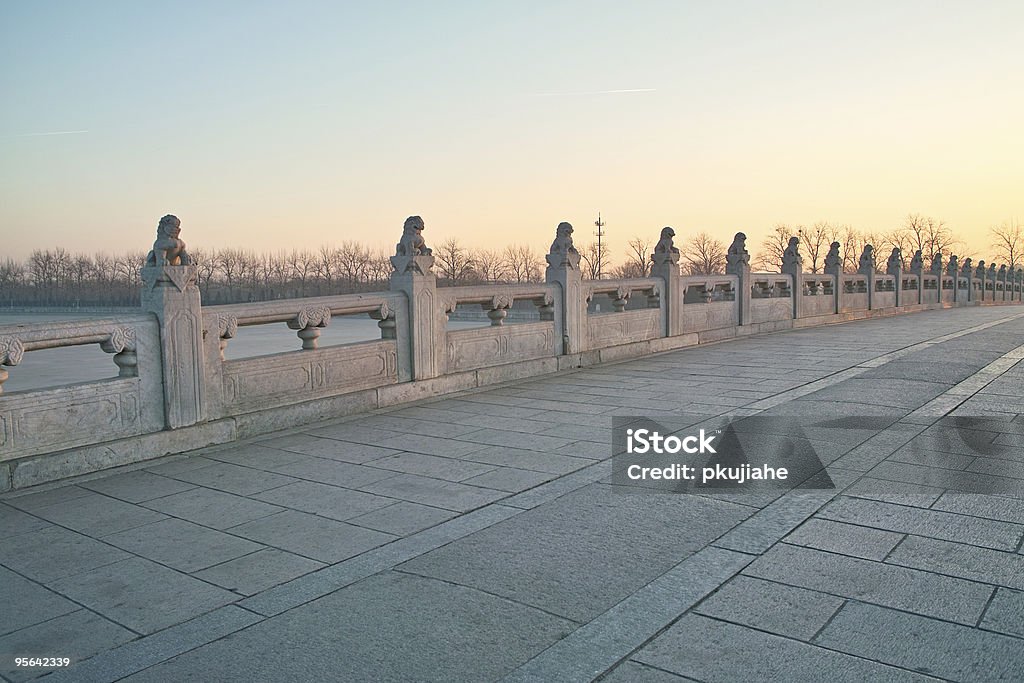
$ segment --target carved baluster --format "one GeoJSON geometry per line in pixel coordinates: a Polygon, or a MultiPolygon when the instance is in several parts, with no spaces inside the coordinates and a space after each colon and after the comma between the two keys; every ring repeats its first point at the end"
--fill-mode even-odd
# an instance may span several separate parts
{"type": "Polygon", "coordinates": [[[397,334],[395,314],[386,301],[377,310],[369,312],[369,316],[373,319],[378,320],[378,326],[381,331],[381,338],[385,340],[393,340],[397,338],[397,334]]]}
{"type": "Polygon", "coordinates": [[[549,293],[545,293],[542,298],[534,301],[535,305],[537,306],[541,321],[554,321],[554,301],[553,296],[549,293]]]}
{"type": "Polygon", "coordinates": [[[135,329],[128,327],[116,328],[107,339],[100,344],[103,352],[115,354],[113,359],[119,370],[119,377],[134,377],[138,376],[135,329]]]}
{"type": "Polygon", "coordinates": [[[615,293],[615,297],[612,302],[613,306],[613,311],[618,312],[624,311],[629,299],[631,295],[631,291],[629,288],[619,287],[615,293]]]}
{"type": "Polygon", "coordinates": [[[228,341],[236,336],[237,332],[237,320],[236,316],[224,315],[218,315],[218,322],[219,356],[221,361],[225,361],[225,351],[228,345],[228,341]]]}
{"type": "Polygon", "coordinates": [[[18,365],[22,361],[24,353],[24,348],[22,343],[19,339],[12,337],[0,337],[0,394],[3,390],[3,383],[9,378],[9,374],[4,366],[12,367],[18,365]]]}
{"type": "Polygon", "coordinates": [[[514,301],[513,296],[506,294],[499,294],[492,297],[491,301],[482,303],[481,307],[486,311],[492,326],[502,326],[504,321],[508,314],[508,310],[512,305],[514,301]]]}
{"type": "Polygon", "coordinates": [[[302,350],[314,350],[318,348],[318,339],[321,333],[320,329],[325,327],[329,324],[331,317],[331,310],[325,306],[304,308],[295,318],[287,323],[289,328],[297,331],[297,335],[302,341],[302,350]]]}
{"type": "Polygon", "coordinates": [[[649,294],[647,296],[647,307],[651,309],[660,308],[661,302],[661,287],[655,286],[649,290],[649,294]]]}
{"type": "Polygon", "coordinates": [[[449,298],[442,298],[441,301],[442,310],[445,316],[446,321],[450,320],[450,316],[456,311],[458,304],[457,299],[453,297],[449,298]]]}

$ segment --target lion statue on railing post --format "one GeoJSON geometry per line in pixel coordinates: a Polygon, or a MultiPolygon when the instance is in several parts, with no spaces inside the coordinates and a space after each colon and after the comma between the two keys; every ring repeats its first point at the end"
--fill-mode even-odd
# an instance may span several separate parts
{"type": "Polygon", "coordinates": [[[163,266],[194,265],[186,250],[185,242],[179,238],[181,221],[175,216],[168,214],[160,219],[157,229],[157,237],[152,250],[147,256],[146,265],[157,266],[163,266]]]}
{"type": "Polygon", "coordinates": [[[399,243],[396,246],[396,255],[403,256],[432,255],[432,250],[426,246],[422,233],[424,226],[424,220],[419,216],[411,216],[406,219],[403,228],[403,233],[399,243]]]}

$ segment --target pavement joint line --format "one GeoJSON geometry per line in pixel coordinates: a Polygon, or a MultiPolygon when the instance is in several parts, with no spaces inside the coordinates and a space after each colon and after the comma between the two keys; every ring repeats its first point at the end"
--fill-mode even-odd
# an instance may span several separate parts
{"type": "Polygon", "coordinates": [[[925,419],[933,417],[937,419],[947,415],[974,396],[983,391],[984,388],[1008,372],[1021,362],[1020,358],[1024,355],[1024,343],[983,367],[977,372],[953,386],[948,390],[907,415],[901,420],[925,419]]]}
{"type": "Polygon", "coordinates": [[[98,654],[71,667],[50,673],[45,679],[49,683],[111,683],[194,649],[261,622],[264,618],[233,605],[227,605],[195,618],[98,654]]]}
{"type": "Polygon", "coordinates": [[[751,556],[719,548],[705,547],[695,553],[589,622],[541,652],[502,678],[502,683],[516,683],[558,681],[562,683],[589,683],[630,655],[708,595],[737,574],[753,560],[751,556]]]}
{"type": "Polygon", "coordinates": [[[525,511],[495,502],[435,526],[340,562],[317,570],[244,599],[235,604],[245,609],[268,617],[274,616],[336,591],[380,572],[389,570],[402,563],[518,515],[525,511]]]}

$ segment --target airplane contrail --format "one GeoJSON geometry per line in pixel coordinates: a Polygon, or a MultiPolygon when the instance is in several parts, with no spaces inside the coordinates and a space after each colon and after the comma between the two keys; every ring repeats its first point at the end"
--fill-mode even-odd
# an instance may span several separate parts
{"type": "Polygon", "coordinates": [[[636,88],[634,89],[620,89],[580,92],[561,92],[535,93],[535,95],[544,96],[580,96],[591,95],[616,94],[654,92],[657,90],[653,88],[636,88]]]}
{"type": "Polygon", "coordinates": [[[58,131],[34,133],[28,133],[15,136],[16,137],[50,136],[55,135],[64,135],[86,133],[91,132],[87,130],[76,130],[72,131],[58,131]]]}

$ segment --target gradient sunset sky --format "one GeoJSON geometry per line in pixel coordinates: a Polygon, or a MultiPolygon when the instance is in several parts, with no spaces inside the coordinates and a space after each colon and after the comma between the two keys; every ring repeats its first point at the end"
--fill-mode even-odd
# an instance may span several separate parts
{"type": "Polygon", "coordinates": [[[559,220],[573,221],[578,245],[589,242],[598,210],[603,214],[616,260],[634,234],[655,238],[663,225],[673,225],[680,239],[704,229],[727,242],[738,229],[748,233],[753,247],[774,223],[840,222],[867,230],[891,230],[910,212],[942,218],[982,257],[989,257],[987,228],[1024,214],[1024,2],[1011,2],[459,2],[8,2],[0,4],[0,225],[4,255],[24,258],[34,248],[61,246],[91,252],[150,248],[159,216],[176,213],[189,247],[313,248],[354,238],[372,245],[395,244],[407,215],[423,215],[428,245],[454,235],[473,247],[525,242],[546,250],[559,220]]]}

